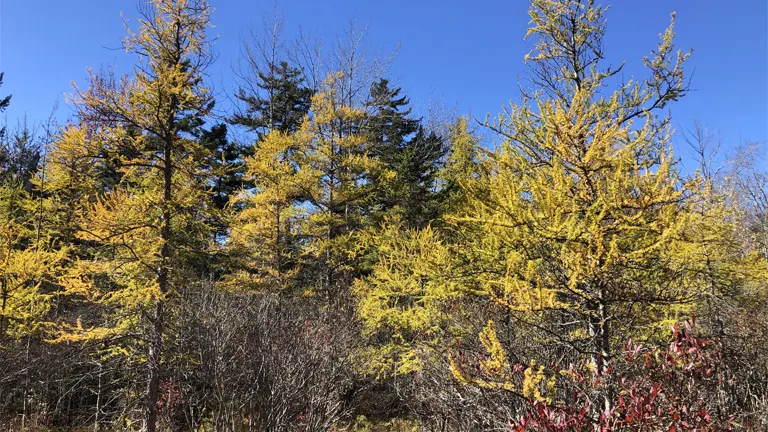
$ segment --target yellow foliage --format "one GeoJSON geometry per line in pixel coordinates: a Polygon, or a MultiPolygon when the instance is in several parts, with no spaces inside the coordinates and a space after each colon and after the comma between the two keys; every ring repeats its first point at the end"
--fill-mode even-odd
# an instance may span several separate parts
{"type": "Polygon", "coordinates": [[[488,321],[487,325],[481,332],[479,336],[481,344],[486,350],[488,357],[480,362],[480,367],[483,372],[492,376],[502,376],[509,373],[510,368],[505,351],[498,339],[493,321],[488,321]]]}
{"type": "MultiPolygon", "coordinates": [[[[499,306],[522,327],[516,332],[533,331],[541,343],[562,342],[589,354],[599,374],[625,338],[653,338],[661,327],[694,313],[707,295],[765,277],[764,259],[737,253],[735,217],[709,191],[700,177],[683,178],[678,174],[669,119],[656,112],[687,93],[683,66],[690,54],[674,50],[674,18],[653,53],[643,60],[650,75],[645,81],[630,81],[609,92],[607,85],[620,69],[600,68],[605,8],[571,0],[533,0],[530,8],[533,49],[526,58],[539,89],[525,93],[521,103],[512,105],[496,122],[487,125],[499,138],[493,150],[479,148],[468,132],[466,122],[459,121],[453,131],[454,144],[444,178],[461,188],[440,231],[409,232],[386,226],[376,242],[378,256],[371,275],[355,284],[366,334],[376,334],[406,350],[435,345],[462,320],[461,312],[444,312],[446,302],[460,311],[466,302],[487,300],[499,306]]],[[[480,362],[483,378],[465,373],[457,355],[450,358],[455,377],[466,384],[511,390],[505,351],[495,334],[493,317],[479,335],[488,356],[480,362]]],[[[525,374],[522,393],[541,399],[541,388],[555,384],[531,363],[525,374]]],[[[489,317],[477,316],[473,322],[487,322],[489,317]]]]}
{"type": "Polygon", "coordinates": [[[429,227],[423,230],[412,230],[404,228],[396,221],[388,221],[373,238],[366,239],[377,252],[378,260],[375,264],[371,277],[356,280],[353,291],[358,300],[358,314],[364,323],[364,335],[373,336],[380,332],[387,332],[391,343],[377,348],[371,348],[371,353],[377,350],[381,358],[370,365],[380,365],[382,370],[411,371],[420,369],[419,359],[430,352],[429,346],[439,346],[444,338],[457,333],[458,329],[453,327],[450,318],[458,315],[458,299],[461,293],[450,274],[444,271],[451,268],[449,251],[439,238],[438,234],[429,227]],[[386,366],[387,359],[392,360],[391,368],[386,366]]]}
{"type": "MultiPolygon", "coordinates": [[[[532,359],[529,366],[524,372],[524,376],[522,386],[522,393],[524,397],[529,397],[538,401],[545,400],[540,391],[540,384],[545,380],[544,369],[543,365],[536,368],[536,362],[532,359]]],[[[550,379],[554,379],[553,375],[550,379]]]]}
{"type": "Polygon", "coordinates": [[[91,73],[88,89],[75,88],[75,95],[68,99],[77,109],[83,125],[66,129],[54,143],[46,169],[47,177],[39,180],[39,187],[51,193],[47,208],[62,221],[58,225],[66,241],[87,245],[77,255],[62,278],[60,294],[96,307],[98,314],[88,314],[89,322],[60,322],[54,341],[92,341],[136,332],[139,325],[150,322],[156,333],[162,331],[162,304],[183,286],[186,266],[191,256],[207,252],[211,242],[211,229],[206,223],[211,211],[206,174],[201,167],[208,150],[187,135],[193,126],[212,110],[211,91],[203,84],[204,70],[211,58],[211,41],[205,38],[212,7],[204,0],[152,0],[136,32],[129,30],[123,44],[127,51],[137,55],[138,62],[129,75],[117,78],[111,73],[91,73]],[[105,170],[114,177],[104,182],[104,174],[105,170]]]}
{"type": "Polygon", "coordinates": [[[274,130],[260,141],[253,156],[247,159],[247,174],[255,183],[255,190],[242,193],[238,202],[246,208],[236,216],[228,246],[236,255],[243,270],[225,282],[228,286],[240,286],[260,290],[284,290],[303,267],[321,265],[328,270],[324,279],[316,281],[325,295],[329,295],[335,278],[351,270],[351,259],[358,251],[350,228],[360,226],[363,216],[358,210],[370,196],[370,184],[365,180],[375,175],[385,175],[378,162],[368,157],[363,136],[352,132],[354,126],[368,115],[362,110],[339,103],[337,93],[339,74],[327,78],[322,90],[313,96],[310,116],[306,116],[298,131],[288,134],[274,130]]]}
{"type": "Polygon", "coordinates": [[[67,253],[67,248],[55,249],[41,234],[39,212],[27,213],[24,208],[30,206],[28,197],[19,184],[0,184],[0,330],[14,338],[21,338],[45,331],[47,315],[51,307],[51,291],[48,286],[58,282],[67,253]]]}
{"type": "Polygon", "coordinates": [[[475,373],[467,371],[457,356],[453,355],[449,357],[451,372],[456,379],[463,384],[489,389],[515,392],[526,398],[531,398],[535,400],[551,402],[551,398],[544,395],[554,393],[557,378],[553,375],[547,378],[544,367],[536,364],[535,360],[531,359],[529,364],[523,371],[522,367],[514,368],[508,363],[506,351],[498,339],[493,321],[489,321],[479,335],[480,341],[485,350],[485,357],[479,361],[479,368],[475,373]],[[522,369],[522,378],[518,375],[522,369]]]}
{"type": "Polygon", "coordinates": [[[544,322],[555,312],[577,317],[577,328],[551,330],[573,336],[573,344],[588,340],[584,349],[607,359],[616,340],[613,330],[625,336],[663,323],[672,316],[678,320],[683,307],[698,295],[701,287],[686,280],[680,253],[703,240],[688,235],[694,219],[693,199],[700,191],[699,179],[683,179],[677,174],[667,119],[657,119],[653,110],[685,94],[681,68],[688,54],[679,54],[674,65],[670,60],[673,33],[671,25],[648,63],[652,78],[643,83],[631,82],[610,94],[603,94],[606,80],[616,71],[598,69],[599,55],[588,51],[603,38],[605,8],[568,0],[534,0],[530,9],[532,26],[527,35],[534,39],[534,49],[527,57],[535,74],[551,74],[553,82],[544,81],[542,89],[511,108],[490,127],[498,134],[500,144],[481,161],[480,180],[464,183],[469,205],[449,217],[469,243],[462,253],[488,276],[477,289],[466,290],[494,301],[526,322],[544,322]],[[589,68],[575,63],[570,53],[574,43],[587,51],[579,61],[595,58],[589,68]],[[580,23],[575,29],[563,24],[574,21],[580,23]],[[668,78],[668,87],[659,83],[668,78]]]}

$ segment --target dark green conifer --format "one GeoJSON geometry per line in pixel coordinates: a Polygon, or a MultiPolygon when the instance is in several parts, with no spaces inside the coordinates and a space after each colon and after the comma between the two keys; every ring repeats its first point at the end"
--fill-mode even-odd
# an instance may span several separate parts
{"type": "Polygon", "coordinates": [[[242,87],[235,96],[246,105],[243,112],[234,114],[229,120],[231,124],[243,126],[256,133],[259,140],[271,131],[276,130],[288,133],[296,131],[310,108],[313,93],[312,89],[306,86],[302,71],[289,65],[286,61],[269,65],[267,72],[259,72],[256,86],[263,91],[259,94],[250,94],[242,87]]]}
{"type": "Polygon", "coordinates": [[[382,79],[372,85],[367,105],[371,115],[365,126],[365,131],[369,137],[369,155],[378,159],[390,170],[396,173],[396,179],[374,179],[377,183],[377,200],[378,210],[385,214],[394,212],[400,215],[408,226],[423,227],[438,215],[437,176],[447,150],[444,140],[433,132],[427,132],[421,124],[421,119],[413,118],[409,99],[401,93],[401,89],[391,87],[387,79],[382,79]]]}

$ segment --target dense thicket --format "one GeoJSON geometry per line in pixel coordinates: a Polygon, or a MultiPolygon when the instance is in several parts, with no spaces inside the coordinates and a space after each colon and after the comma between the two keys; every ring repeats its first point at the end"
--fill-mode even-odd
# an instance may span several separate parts
{"type": "MultiPolygon", "coordinates": [[[[528,72],[520,97],[494,121],[475,125],[464,117],[429,123],[416,114],[408,96],[384,75],[389,58],[361,58],[360,35],[352,28],[330,53],[301,38],[290,45],[281,38],[279,18],[244,46],[244,68],[236,76],[235,109],[217,122],[206,72],[214,58],[209,30],[213,7],[205,0],[152,0],[142,7],[138,28],[129,31],[123,45],[137,60],[129,75],[98,72],[70,98],[74,118],[41,137],[25,126],[0,133],[0,425],[7,430],[279,431],[405,430],[476,431],[763,430],[768,424],[768,319],[768,177],[759,162],[764,145],[740,146],[720,168],[712,165],[719,143],[701,124],[682,134],[673,132],[667,108],[689,92],[685,63],[690,54],[674,48],[674,19],[646,59],[640,78],[627,81],[604,61],[605,8],[587,0],[530,0],[528,72]],[[695,157],[681,162],[672,151],[689,144],[695,157]],[[479,140],[474,126],[493,136],[492,144],[479,140]],[[699,168],[691,175],[680,174],[682,164],[699,168]]],[[[12,101],[0,96],[0,113],[12,101]]]]}

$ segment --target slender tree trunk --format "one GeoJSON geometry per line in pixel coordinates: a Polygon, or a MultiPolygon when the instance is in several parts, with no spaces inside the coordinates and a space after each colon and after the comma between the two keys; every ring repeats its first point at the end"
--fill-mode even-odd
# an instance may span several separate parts
{"type": "Polygon", "coordinates": [[[165,303],[164,296],[169,292],[169,272],[171,225],[172,177],[172,158],[173,136],[169,136],[166,140],[163,155],[164,167],[163,171],[164,181],[161,235],[162,244],[160,257],[161,261],[158,270],[158,285],[162,296],[155,303],[155,309],[152,315],[150,325],[150,335],[147,364],[148,370],[148,381],[145,399],[145,408],[144,431],[149,432],[155,432],[158,412],[157,404],[159,395],[160,373],[163,346],[162,339],[164,328],[164,311],[165,303]]]}
{"type": "MultiPolygon", "coordinates": [[[[600,330],[600,338],[598,339],[600,356],[602,363],[602,367],[601,376],[605,371],[605,365],[611,360],[610,339],[610,325],[606,305],[605,290],[601,287],[598,311],[600,330]]],[[[603,396],[604,400],[604,411],[609,412],[612,408],[613,392],[612,383],[608,382],[603,396]]]]}
{"type": "MultiPolygon", "coordinates": [[[[601,377],[604,375],[607,363],[609,362],[611,357],[610,342],[610,330],[608,313],[606,305],[605,289],[600,287],[597,294],[597,298],[591,301],[587,306],[589,315],[588,320],[588,325],[589,335],[593,343],[592,354],[592,361],[596,374],[601,377]]],[[[602,395],[605,411],[610,411],[612,408],[612,394],[609,382],[608,386],[603,390],[602,395]]]]}
{"type": "Polygon", "coordinates": [[[26,429],[27,407],[28,403],[29,381],[29,370],[30,366],[29,362],[30,342],[31,337],[28,334],[26,337],[25,360],[25,380],[23,396],[22,428],[21,430],[25,431],[26,429]]]}
{"type": "Polygon", "coordinates": [[[281,204],[276,204],[275,208],[276,224],[275,252],[275,268],[277,273],[278,279],[278,283],[282,283],[282,271],[283,265],[281,245],[281,204]]]}
{"type": "Polygon", "coordinates": [[[158,409],[157,405],[159,394],[160,372],[160,363],[162,352],[162,337],[163,325],[162,320],[164,312],[164,301],[158,300],[155,305],[155,310],[153,314],[150,333],[147,364],[148,372],[148,381],[145,399],[145,413],[144,426],[143,430],[146,432],[155,432],[157,419],[158,409]]]}
{"type": "Polygon", "coordinates": [[[327,244],[325,253],[326,279],[325,287],[327,299],[330,305],[332,298],[333,270],[331,261],[332,257],[331,246],[331,241],[334,237],[334,233],[333,229],[336,203],[334,202],[335,174],[336,167],[334,158],[337,157],[333,140],[329,140],[331,160],[331,166],[328,184],[328,223],[326,235],[327,244]]]}
{"type": "MultiPolygon", "coordinates": [[[[2,303],[0,306],[0,312],[4,312],[6,307],[7,299],[8,295],[7,288],[7,284],[5,276],[5,271],[4,273],[3,271],[4,275],[0,281],[0,291],[2,299],[2,303]]],[[[11,251],[9,250],[6,252],[8,253],[11,251]]],[[[4,265],[5,268],[8,265],[4,265]]]]}
{"type": "Polygon", "coordinates": [[[102,387],[103,365],[102,363],[98,363],[98,378],[97,383],[96,402],[95,411],[94,428],[94,432],[98,432],[99,428],[100,415],[101,405],[102,387]]]}

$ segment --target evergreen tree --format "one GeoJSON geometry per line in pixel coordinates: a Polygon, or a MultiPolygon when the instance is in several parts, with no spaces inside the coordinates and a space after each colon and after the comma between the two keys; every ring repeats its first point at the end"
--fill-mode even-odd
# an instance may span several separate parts
{"type": "Polygon", "coordinates": [[[397,204],[402,210],[404,221],[413,227],[422,228],[440,216],[444,194],[439,184],[439,174],[443,166],[443,160],[447,153],[447,147],[443,138],[438,136],[433,132],[428,132],[420,125],[417,133],[406,145],[402,150],[398,165],[394,169],[397,174],[399,188],[395,188],[396,192],[395,196],[400,198],[397,204]]]}
{"type": "MultiPolygon", "coordinates": [[[[10,95],[5,97],[0,98],[0,113],[4,112],[7,108],[10,103],[11,97],[10,95]]],[[[6,129],[4,124],[0,129],[0,140],[4,137],[6,129]]],[[[4,73],[0,72],[0,86],[2,86],[3,81],[4,73]]]]}
{"type": "Polygon", "coordinates": [[[408,141],[419,128],[420,120],[410,118],[413,109],[409,107],[410,101],[405,95],[400,95],[401,88],[391,88],[388,80],[382,78],[371,86],[369,98],[366,105],[371,112],[370,118],[366,121],[366,131],[373,140],[371,147],[371,156],[378,158],[390,165],[396,165],[399,158],[399,151],[406,146],[408,141]]]}
{"type": "Polygon", "coordinates": [[[217,209],[224,210],[238,192],[253,187],[253,183],[245,178],[245,159],[252,154],[252,148],[240,145],[227,137],[227,125],[219,122],[208,129],[202,128],[196,133],[198,141],[208,152],[203,169],[209,171],[212,190],[212,200],[217,209]]]}
{"type": "Polygon", "coordinates": [[[29,193],[32,187],[31,181],[40,164],[41,152],[40,147],[36,141],[34,136],[26,124],[20,124],[17,130],[7,136],[0,135],[0,182],[17,184],[29,193]]]}
{"type": "Polygon", "coordinates": [[[244,126],[257,134],[259,141],[271,131],[280,131],[286,133],[295,132],[300,126],[311,105],[312,89],[306,86],[302,71],[297,68],[291,67],[286,61],[282,61],[278,64],[271,63],[267,65],[267,72],[258,72],[257,88],[264,91],[259,94],[249,94],[246,90],[241,88],[236,95],[237,99],[245,103],[245,112],[236,114],[229,119],[232,124],[244,126]]]}
{"type": "Polygon", "coordinates": [[[438,172],[440,171],[447,148],[443,140],[434,133],[425,131],[420,120],[411,117],[410,101],[405,95],[401,95],[401,88],[391,88],[388,80],[382,79],[372,85],[367,106],[372,113],[365,123],[364,130],[369,139],[369,155],[377,159],[388,169],[397,174],[395,179],[376,183],[377,205],[380,211],[399,214],[408,225],[414,227],[423,227],[437,216],[439,207],[437,190],[438,172]]]}

